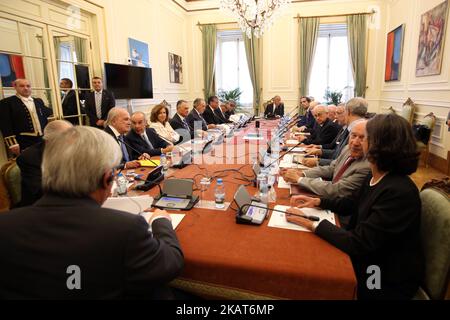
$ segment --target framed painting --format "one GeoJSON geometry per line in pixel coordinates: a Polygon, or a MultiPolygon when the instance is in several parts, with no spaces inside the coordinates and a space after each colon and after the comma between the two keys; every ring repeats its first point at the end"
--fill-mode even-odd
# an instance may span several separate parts
{"type": "Polygon", "coordinates": [[[401,79],[401,73],[403,50],[403,45],[405,29],[405,25],[403,24],[388,33],[387,38],[386,60],[385,73],[385,81],[397,81],[401,79]]]}
{"type": "Polygon", "coordinates": [[[447,13],[448,7],[448,2],[447,0],[422,15],[421,18],[419,40],[416,67],[416,76],[419,77],[424,76],[439,75],[441,72],[442,61],[446,28],[447,13]]]}
{"type": "Polygon", "coordinates": [[[132,65],[137,66],[146,67],[150,67],[149,60],[149,49],[148,44],[131,38],[129,38],[129,43],[130,57],[132,64],[132,65]]]}
{"type": "Polygon", "coordinates": [[[169,58],[169,74],[170,82],[173,83],[177,83],[182,84],[183,82],[183,74],[182,57],[178,55],[171,53],[168,54],[169,58]]]}

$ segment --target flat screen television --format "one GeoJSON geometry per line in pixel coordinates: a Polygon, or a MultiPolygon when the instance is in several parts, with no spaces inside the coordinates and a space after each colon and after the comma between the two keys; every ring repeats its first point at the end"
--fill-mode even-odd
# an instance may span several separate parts
{"type": "Polygon", "coordinates": [[[105,63],[105,72],[106,86],[108,90],[112,91],[116,99],[153,99],[152,73],[152,69],[150,68],[141,67],[108,63],[105,63]]]}

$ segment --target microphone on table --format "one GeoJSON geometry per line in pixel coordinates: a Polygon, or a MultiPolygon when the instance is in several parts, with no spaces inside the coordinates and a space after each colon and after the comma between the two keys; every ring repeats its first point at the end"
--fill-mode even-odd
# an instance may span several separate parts
{"type": "MultiPolygon", "coordinates": [[[[120,137],[117,138],[117,139],[126,146],[130,148],[132,150],[138,154],[139,154],[139,158],[140,157],[144,154],[142,153],[131,146],[127,143],[120,137]]],[[[156,166],[158,166],[158,164],[152,160],[150,159],[146,159],[148,160],[156,166]]]]}

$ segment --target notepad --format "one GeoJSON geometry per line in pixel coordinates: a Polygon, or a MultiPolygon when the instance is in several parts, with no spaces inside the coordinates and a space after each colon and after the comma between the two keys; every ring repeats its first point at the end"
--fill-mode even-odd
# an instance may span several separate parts
{"type": "MultiPolygon", "coordinates": [[[[273,211],[271,215],[268,225],[270,227],[286,229],[293,230],[297,231],[310,232],[309,230],[305,228],[300,226],[286,221],[285,213],[273,211]]],[[[301,209],[306,215],[310,215],[319,217],[321,221],[326,220],[335,225],[336,224],[334,215],[331,211],[327,210],[323,210],[314,208],[303,208],[301,209]]],[[[277,205],[274,209],[284,211],[285,211],[290,207],[286,206],[277,205]]]]}
{"type": "Polygon", "coordinates": [[[160,165],[160,160],[138,160],[141,166],[144,167],[155,167],[160,165]]]}

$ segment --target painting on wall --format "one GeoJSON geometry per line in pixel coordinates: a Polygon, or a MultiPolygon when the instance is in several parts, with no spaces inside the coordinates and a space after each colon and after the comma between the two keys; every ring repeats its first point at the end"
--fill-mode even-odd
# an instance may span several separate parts
{"type": "Polygon", "coordinates": [[[25,78],[25,74],[24,69],[23,60],[21,56],[6,54],[0,54],[0,71],[2,86],[5,87],[12,87],[15,80],[19,78],[25,78]]]}
{"type": "Polygon", "coordinates": [[[416,76],[419,77],[424,76],[437,75],[441,73],[442,60],[444,48],[444,44],[448,5],[448,1],[446,1],[425,13],[421,17],[419,41],[416,68],[416,76]]]}
{"type": "Polygon", "coordinates": [[[148,44],[131,38],[129,38],[129,43],[130,57],[132,64],[132,65],[136,66],[145,67],[150,67],[149,58],[149,49],[148,44]]]}
{"type": "Polygon", "coordinates": [[[387,38],[386,64],[385,69],[385,81],[393,81],[400,80],[401,76],[401,69],[403,50],[403,41],[405,29],[405,25],[403,24],[398,27],[392,31],[388,33],[387,38]]]}
{"type": "Polygon", "coordinates": [[[173,83],[177,83],[182,84],[183,82],[183,74],[182,69],[183,71],[182,62],[182,57],[172,53],[169,53],[169,62],[170,82],[173,83]]]}

